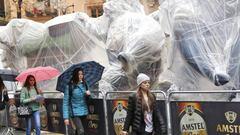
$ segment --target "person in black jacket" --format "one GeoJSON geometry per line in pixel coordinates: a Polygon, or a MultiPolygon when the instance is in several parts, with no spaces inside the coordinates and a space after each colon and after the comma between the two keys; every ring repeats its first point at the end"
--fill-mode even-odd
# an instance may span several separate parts
{"type": "Polygon", "coordinates": [[[0,111],[4,110],[5,108],[6,101],[7,103],[9,100],[8,94],[2,79],[0,76],[0,111]]]}
{"type": "Polygon", "coordinates": [[[128,135],[129,131],[129,127],[132,126],[132,131],[131,135],[166,135],[166,126],[165,126],[163,118],[158,109],[158,107],[156,104],[156,97],[150,91],[150,78],[146,75],[142,73],[140,73],[137,78],[138,89],[137,92],[131,95],[128,100],[128,107],[127,114],[123,129],[121,132],[121,135],[128,135]]]}

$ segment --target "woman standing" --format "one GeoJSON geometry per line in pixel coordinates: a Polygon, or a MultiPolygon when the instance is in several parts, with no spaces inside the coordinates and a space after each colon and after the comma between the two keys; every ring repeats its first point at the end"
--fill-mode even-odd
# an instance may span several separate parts
{"type": "Polygon", "coordinates": [[[6,101],[7,103],[9,100],[8,94],[5,86],[1,77],[0,78],[0,111],[4,110],[5,108],[6,101]]]}
{"type": "Polygon", "coordinates": [[[125,121],[123,130],[120,135],[128,135],[130,125],[131,127],[132,125],[132,134],[130,135],[165,135],[166,133],[166,126],[164,125],[164,121],[157,107],[156,103],[156,99],[154,95],[150,92],[150,78],[146,75],[142,73],[141,73],[137,76],[137,80],[138,88],[137,93],[135,93],[130,96],[129,95],[128,103],[128,107],[126,121],[125,121]]]}
{"type": "Polygon", "coordinates": [[[84,129],[82,123],[82,121],[88,113],[88,109],[86,101],[86,97],[89,96],[90,96],[90,92],[88,89],[88,87],[84,79],[84,72],[82,68],[76,68],[73,73],[73,75],[70,81],[68,86],[66,87],[64,91],[63,106],[63,116],[65,125],[69,126],[69,119],[72,118],[73,122],[77,129],[76,128],[77,135],[84,135],[84,129]]]}
{"type": "Polygon", "coordinates": [[[26,135],[31,135],[31,118],[32,116],[34,117],[34,121],[36,133],[36,135],[40,135],[41,134],[40,119],[40,114],[39,109],[40,105],[38,101],[38,95],[40,92],[37,87],[37,84],[34,76],[32,75],[28,75],[23,86],[22,91],[21,89],[20,99],[20,103],[28,105],[31,109],[32,108],[33,113],[31,116],[26,117],[26,135]]]}
{"type": "MultiPolygon", "coordinates": [[[[0,78],[0,112],[1,116],[6,116],[7,118],[5,109],[6,105],[6,102],[10,101],[9,100],[8,93],[1,77],[0,78]]],[[[4,122],[5,120],[4,119],[0,119],[1,124],[6,123],[4,122]]],[[[1,117],[4,118],[6,117],[1,117]]]]}

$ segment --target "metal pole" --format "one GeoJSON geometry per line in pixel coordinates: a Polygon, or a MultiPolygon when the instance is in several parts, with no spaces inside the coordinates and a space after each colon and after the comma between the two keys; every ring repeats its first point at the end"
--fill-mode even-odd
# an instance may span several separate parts
{"type": "Polygon", "coordinates": [[[65,135],[69,135],[68,130],[68,125],[65,125],[65,135]]]}
{"type": "Polygon", "coordinates": [[[108,122],[108,118],[107,105],[107,98],[106,98],[108,93],[108,92],[103,96],[104,110],[105,121],[106,127],[105,125],[106,135],[109,135],[109,130],[108,125],[109,127],[108,122]]]}
{"type": "Polygon", "coordinates": [[[172,135],[172,126],[171,115],[170,104],[171,106],[170,101],[170,97],[171,93],[169,94],[168,92],[166,106],[167,120],[167,129],[168,135],[172,135]]]}
{"type": "Polygon", "coordinates": [[[166,116],[167,124],[166,122],[167,128],[167,133],[168,135],[172,135],[171,128],[171,122],[170,109],[170,105],[167,99],[168,99],[168,96],[165,94],[166,93],[160,90],[155,90],[150,92],[155,93],[161,93],[164,97],[165,105],[166,109],[165,114],[166,112],[166,116]]]}

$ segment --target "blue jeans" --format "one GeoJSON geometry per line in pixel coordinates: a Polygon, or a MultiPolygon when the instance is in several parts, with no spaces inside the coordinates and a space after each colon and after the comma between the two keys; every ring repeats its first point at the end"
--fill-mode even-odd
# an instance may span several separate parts
{"type": "Polygon", "coordinates": [[[36,133],[36,135],[40,135],[41,133],[40,117],[40,112],[38,111],[34,111],[32,115],[31,117],[28,117],[26,119],[26,135],[31,135],[31,118],[32,116],[34,117],[34,121],[36,133]]]}

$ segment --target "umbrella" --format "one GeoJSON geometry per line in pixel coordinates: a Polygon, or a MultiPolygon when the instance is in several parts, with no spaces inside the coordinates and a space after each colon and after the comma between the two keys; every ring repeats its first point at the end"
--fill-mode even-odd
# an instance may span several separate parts
{"type": "Polygon", "coordinates": [[[70,81],[71,77],[72,79],[72,74],[75,69],[80,67],[84,69],[84,76],[85,80],[87,83],[89,87],[90,87],[98,81],[100,80],[104,69],[104,67],[98,63],[97,63],[94,61],[90,61],[81,63],[77,64],[74,64],[71,66],[66,70],[58,77],[56,90],[63,92],[65,87],[67,86],[70,81]]]}
{"type": "Polygon", "coordinates": [[[1,77],[3,81],[16,81],[15,77],[16,78],[18,74],[16,71],[4,69],[0,69],[0,77],[1,77]]]}
{"type": "Polygon", "coordinates": [[[16,78],[16,80],[21,81],[19,82],[23,82],[25,81],[27,76],[29,75],[33,75],[35,78],[37,82],[45,80],[47,80],[51,79],[56,76],[59,75],[60,72],[56,69],[52,67],[48,66],[46,67],[40,67],[30,68],[20,73],[16,78]]]}

